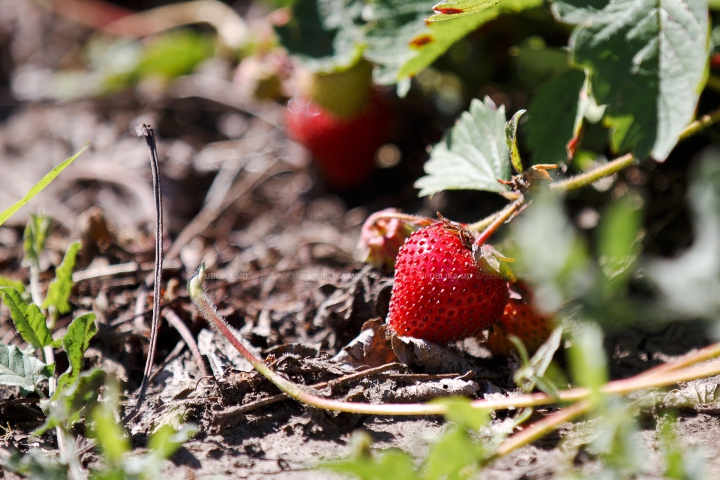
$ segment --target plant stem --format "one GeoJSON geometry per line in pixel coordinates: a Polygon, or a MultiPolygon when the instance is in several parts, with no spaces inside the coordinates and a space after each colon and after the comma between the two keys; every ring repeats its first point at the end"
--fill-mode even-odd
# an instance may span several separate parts
{"type": "Polygon", "coordinates": [[[136,127],[136,135],[145,137],[148,148],[152,174],[153,194],[155,202],[156,218],[155,245],[154,284],[153,306],[150,342],[142,382],[135,407],[126,420],[135,415],[139,410],[143,402],[146,391],[148,387],[156,349],[160,317],[160,304],[163,255],[163,218],[158,156],[153,128],[146,124],[136,127]]]}
{"type": "Polygon", "coordinates": [[[547,417],[534,423],[523,430],[513,435],[500,444],[496,450],[494,456],[496,458],[506,455],[517,449],[534,442],[561,425],[585,413],[591,408],[592,404],[591,400],[583,400],[573,405],[558,411],[547,417]]]}
{"type": "Polygon", "coordinates": [[[597,181],[605,177],[616,173],[626,168],[635,162],[635,158],[633,154],[626,154],[590,171],[577,175],[561,181],[554,182],[549,186],[551,190],[562,191],[568,191],[580,189],[597,181]]]}
{"type": "Polygon", "coordinates": [[[524,198],[521,194],[521,196],[508,205],[502,210],[495,215],[492,221],[475,240],[473,246],[479,246],[485,244],[491,235],[505,222],[513,215],[524,202],[524,198]]]}
{"type": "Polygon", "coordinates": [[[709,113],[694,121],[681,131],[678,139],[682,140],[686,139],[700,132],[706,128],[720,121],[720,108],[709,113]]]}
{"type": "MultiPolygon", "coordinates": [[[[205,276],[205,267],[202,263],[195,276],[188,282],[188,293],[200,312],[238,351],[255,369],[292,398],[316,408],[352,413],[386,415],[444,415],[447,411],[447,406],[440,404],[386,404],[382,405],[340,401],[324,398],[310,392],[308,387],[302,387],[280,376],[252,354],[230,330],[205,293],[202,282],[205,276]]],[[[601,388],[601,392],[609,394],[627,394],[635,391],[672,385],[682,382],[720,374],[720,361],[716,363],[684,368],[677,368],[671,362],[667,371],[650,376],[639,375],[626,379],[610,382],[601,388]]],[[[557,397],[552,397],[543,393],[528,394],[494,400],[477,400],[470,403],[473,408],[488,410],[528,407],[558,403],[564,401],[579,401],[588,399],[592,394],[592,390],[585,388],[575,388],[561,391],[557,397]]],[[[687,365],[688,359],[680,359],[678,365],[687,365]]]]}

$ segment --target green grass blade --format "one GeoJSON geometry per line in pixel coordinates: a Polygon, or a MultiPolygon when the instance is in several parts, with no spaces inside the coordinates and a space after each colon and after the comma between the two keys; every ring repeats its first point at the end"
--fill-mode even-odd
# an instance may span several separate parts
{"type": "Polygon", "coordinates": [[[20,200],[5,210],[0,213],[0,226],[18,210],[27,203],[48,185],[66,168],[86,150],[89,144],[88,143],[77,153],[54,168],[29,190],[27,194],[20,200]]]}

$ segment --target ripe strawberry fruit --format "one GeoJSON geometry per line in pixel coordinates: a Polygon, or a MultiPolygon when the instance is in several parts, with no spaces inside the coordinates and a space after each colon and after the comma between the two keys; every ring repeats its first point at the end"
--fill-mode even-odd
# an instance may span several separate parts
{"type": "Polygon", "coordinates": [[[474,260],[471,235],[460,226],[441,221],[413,233],[400,250],[396,262],[395,278],[389,310],[389,325],[398,335],[415,337],[438,343],[448,343],[471,336],[499,318],[508,300],[507,280],[488,265],[483,257],[478,263],[474,260]]]}
{"type": "Polygon", "coordinates": [[[335,188],[346,188],[358,185],[369,178],[374,169],[375,151],[389,140],[392,117],[392,109],[374,93],[370,100],[354,117],[348,118],[339,117],[325,110],[316,103],[299,96],[290,99],[285,115],[285,127],[289,136],[310,150],[317,162],[328,185],[335,188]]]}
{"type": "Polygon", "coordinates": [[[503,314],[499,320],[489,328],[488,339],[484,339],[485,345],[495,356],[509,356],[511,350],[515,349],[514,344],[509,340],[508,335],[515,335],[522,341],[529,355],[534,354],[538,349],[550,336],[554,327],[551,317],[540,314],[532,304],[532,294],[528,287],[522,282],[517,282],[509,285],[510,297],[503,314]]]}

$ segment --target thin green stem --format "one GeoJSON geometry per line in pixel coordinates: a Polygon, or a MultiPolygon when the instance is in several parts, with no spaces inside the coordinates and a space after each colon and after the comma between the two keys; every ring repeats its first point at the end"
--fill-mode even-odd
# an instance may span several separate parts
{"type": "Polygon", "coordinates": [[[521,194],[521,196],[508,205],[496,215],[492,221],[474,241],[474,246],[479,246],[485,244],[491,235],[505,222],[516,213],[524,201],[524,198],[521,194]]]}
{"type": "Polygon", "coordinates": [[[683,140],[700,132],[706,128],[720,121],[720,108],[719,108],[697,119],[687,126],[679,135],[679,139],[683,140]]]}
{"type": "MultiPolygon", "coordinates": [[[[340,401],[321,397],[307,387],[302,387],[278,375],[248,350],[229,328],[205,293],[202,282],[205,276],[205,268],[204,264],[199,267],[197,274],[188,282],[188,293],[200,312],[238,351],[259,372],[289,396],[303,403],[317,408],[352,413],[386,415],[444,415],[447,411],[447,406],[440,404],[369,404],[340,401]]],[[[644,389],[664,387],[686,381],[720,374],[720,362],[698,366],[675,369],[652,376],[637,376],[608,383],[600,390],[604,393],[621,395],[644,389]]],[[[558,397],[552,397],[542,393],[536,393],[494,400],[477,400],[470,403],[473,408],[491,410],[528,407],[566,402],[586,400],[592,395],[592,390],[585,388],[574,388],[559,392],[558,397]]]]}
{"type": "Polygon", "coordinates": [[[614,174],[630,166],[635,162],[635,158],[633,154],[626,154],[603,165],[595,169],[569,178],[561,181],[554,182],[549,186],[551,190],[560,191],[568,191],[580,189],[610,175],[614,174]]]}
{"type": "Polygon", "coordinates": [[[564,423],[568,422],[585,413],[591,408],[593,403],[589,400],[584,400],[556,412],[543,419],[536,422],[502,442],[495,451],[495,458],[501,457],[508,454],[517,449],[534,442],[557,428],[564,423]]]}

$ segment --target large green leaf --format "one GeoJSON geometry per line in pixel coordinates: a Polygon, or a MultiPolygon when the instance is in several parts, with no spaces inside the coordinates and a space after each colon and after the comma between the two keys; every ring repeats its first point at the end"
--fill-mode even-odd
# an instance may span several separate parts
{"type": "Polygon", "coordinates": [[[554,13],[560,21],[578,25],[573,32],[570,43],[573,60],[577,65],[590,68],[592,92],[598,102],[608,105],[605,120],[611,130],[611,145],[615,151],[632,150],[640,158],[651,156],[659,161],[664,161],[677,142],[681,131],[693,118],[700,90],[705,79],[709,44],[707,0],[555,0],[552,7],[554,13]]]}
{"type": "Polygon", "coordinates": [[[25,303],[18,291],[13,288],[6,287],[1,289],[3,301],[8,308],[16,328],[18,332],[27,343],[38,349],[41,349],[46,346],[54,344],[51,333],[46,324],[46,318],[37,305],[25,303]]]}
{"type": "Polygon", "coordinates": [[[49,378],[53,375],[54,369],[54,364],[48,365],[45,364],[33,356],[22,352],[17,347],[0,344],[0,384],[10,386],[18,386],[25,390],[30,391],[35,390],[37,384],[41,381],[49,378]]]}
{"type": "Polygon", "coordinates": [[[415,183],[415,187],[420,189],[420,196],[430,195],[441,191],[463,189],[503,192],[507,189],[497,179],[510,179],[510,166],[509,151],[505,134],[505,111],[504,106],[497,108],[487,96],[483,102],[477,99],[472,101],[469,111],[463,113],[455,125],[442,141],[432,149],[430,158],[424,167],[427,174],[415,183]]]}
{"type": "MultiPolygon", "coordinates": [[[[373,0],[367,9],[369,21],[365,39],[367,46],[365,57],[379,65],[375,73],[376,81],[385,84],[391,84],[414,76],[419,72],[430,65],[456,42],[481,26],[503,13],[515,13],[525,9],[541,6],[543,0],[505,0],[494,6],[470,15],[458,16],[451,21],[438,21],[425,23],[429,12],[427,2],[420,0],[373,0]]],[[[490,4],[494,2],[481,0],[476,4],[490,4]]]]}
{"type": "Polygon", "coordinates": [[[57,267],[55,279],[51,283],[48,288],[48,292],[43,304],[43,308],[47,308],[53,305],[59,313],[66,313],[70,311],[70,306],[68,302],[72,287],[72,273],[75,263],[77,253],[81,247],[81,242],[74,242],[68,248],[61,264],[57,267]]]}
{"type": "Polygon", "coordinates": [[[312,71],[331,71],[337,67],[347,67],[356,62],[362,51],[363,44],[361,27],[362,23],[361,14],[364,3],[356,0],[297,0],[292,6],[292,17],[286,25],[276,27],[276,31],[284,47],[312,71]]]}
{"type": "Polygon", "coordinates": [[[426,21],[430,22],[439,22],[452,20],[477,13],[488,9],[500,3],[503,0],[444,0],[434,6],[433,9],[436,13],[426,21]]]}
{"type": "Polygon", "coordinates": [[[584,72],[575,70],[569,70],[548,82],[540,88],[528,108],[527,121],[523,126],[527,136],[527,144],[532,153],[532,164],[544,164],[565,163],[567,159],[567,144],[573,136],[574,127],[580,99],[580,94],[585,78],[584,72]]]}
{"type": "Polygon", "coordinates": [[[87,143],[79,152],[64,161],[59,165],[54,168],[29,190],[27,194],[20,200],[0,213],[0,226],[11,216],[28,202],[48,185],[83,152],[88,147],[87,143]]]}
{"type": "Polygon", "coordinates": [[[62,392],[74,384],[79,375],[83,365],[83,357],[91,339],[97,332],[97,327],[95,323],[96,314],[92,313],[88,313],[74,319],[68,328],[67,332],[63,338],[63,349],[67,354],[70,365],[69,369],[58,378],[58,386],[56,394],[53,398],[57,398],[62,392]]]}

